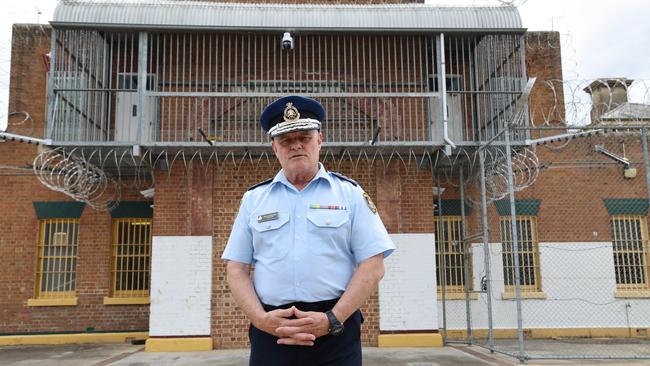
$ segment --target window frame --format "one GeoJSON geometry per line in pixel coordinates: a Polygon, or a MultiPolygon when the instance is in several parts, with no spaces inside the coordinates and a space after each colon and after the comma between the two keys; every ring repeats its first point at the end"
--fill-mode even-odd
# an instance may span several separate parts
{"type": "MultiPolygon", "coordinates": [[[[534,280],[533,284],[525,284],[520,272],[520,292],[530,294],[542,294],[542,288],[541,267],[539,251],[539,242],[537,220],[537,216],[531,215],[516,215],[516,224],[519,229],[521,222],[530,222],[530,229],[525,241],[522,240],[522,230],[518,230],[517,235],[519,246],[519,252],[520,258],[526,255],[532,256],[534,280]],[[522,253],[522,242],[530,244],[531,250],[527,250],[522,253]]],[[[502,264],[503,274],[504,298],[511,298],[511,295],[515,293],[516,284],[508,285],[506,280],[512,276],[513,283],[515,279],[514,272],[514,247],[512,244],[512,231],[510,231],[509,238],[504,238],[504,233],[511,226],[512,220],[512,216],[501,216],[499,221],[501,241],[502,264]],[[512,266],[507,266],[507,262],[504,257],[508,255],[512,257],[512,266]],[[507,250],[506,245],[511,244],[513,250],[507,250]],[[512,275],[507,274],[512,270],[512,275]]],[[[522,271],[523,265],[520,259],[520,271],[522,271]]]]}
{"type": "MultiPolygon", "coordinates": [[[[617,294],[624,296],[625,293],[646,293],[650,291],[650,252],[647,216],[641,215],[610,215],[610,232],[612,244],[612,250],[615,281],[617,294]],[[617,264],[617,253],[626,254],[629,261],[629,255],[637,254],[642,263],[639,264],[643,282],[636,283],[632,283],[626,278],[624,283],[618,283],[622,276],[619,275],[619,268],[620,264],[617,264]],[[617,250],[617,239],[620,235],[616,235],[614,221],[629,222],[634,222],[639,226],[634,230],[630,229],[629,234],[636,233],[640,233],[640,238],[621,238],[627,248],[630,242],[640,242],[641,250],[617,250]]],[[[624,266],[630,266],[630,264],[624,264],[624,266]]]]}
{"type": "Polygon", "coordinates": [[[152,222],[152,218],[132,217],[124,218],[112,218],[111,258],[109,298],[105,298],[104,304],[132,304],[147,303],[150,297],[151,277],[152,222]],[[134,225],[147,227],[148,233],[145,234],[144,242],[130,242],[130,228],[134,225]],[[118,285],[122,283],[117,277],[121,274],[125,274],[126,278],[131,278],[130,283],[131,288],[127,289],[119,288],[118,290],[118,285]],[[129,259],[141,258],[144,257],[144,269],[140,268],[140,261],[131,261],[129,267],[129,259]],[[125,225],[128,229],[122,231],[122,240],[120,240],[120,225],[125,225]],[[136,275],[139,272],[144,272],[144,276],[142,282],[140,282],[140,276],[136,275]],[[118,299],[128,299],[124,302],[118,299]],[[128,268],[123,269],[124,265],[128,268]],[[135,302],[129,300],[135,299],[135,302]]]}
{"type": "Polygon", "coordinates": [[[39,226],[35,273],[34,297],[32,302],[36,305],[42,303],[48,305],[57,305],[60,299],[62,305],[74,305],[67,300],[76,300],[76,286],[80,219],[76,218],[47,218],[38,220],[39,226]],[[56,282],[65,281],[68,273],[72,279],[65,284],[65,291],[55,291],[47,288],[54,285],[54,278],[56,282]],[[66,242],[54,243],[52,239],[65,232],[59,230],[65,225],[66,242]],[[52,250],[58,254],[51,255],[52,250]],[[67,246],[66,254],[62,253],[67,246]],[[46,251],[46,247],[51,248],[46,251]]]}
{"type": "MultiPolygon", "coordinates": [[[[463,231],[463,218],[459,215],[443,215],[437,216],[435,221],[436,227],[436,271],[437,281],[436,286],[438,295],[442,293],[443,282],[444,284],[446,298],[449,295],[460,294],[465,295],[465,284],[470,294],[473,290],[473,272],[472,253],[468,249],[467,256],[467,278],[465,278],[465,270],[463,260],[464,255],[461,243],[461,250],[449,253],[452,246],[449,242],[444,246],[445,250],[444,257],[456,258],[460,258],[460,265],[458,266],[461,272],[461,284],[457,284],[451,285],[447,283],[447,272],[449,269],[445,267],[445,274],[441,265],[443,259],[442,255],[443,241],[441,237],[443,232],[438,225],[443,225],[447,233],[451,233],[452,242],[457,241],[462,243],[463,231]]],[[[455,260],[450,259],[451,263],[455,260]]]]}

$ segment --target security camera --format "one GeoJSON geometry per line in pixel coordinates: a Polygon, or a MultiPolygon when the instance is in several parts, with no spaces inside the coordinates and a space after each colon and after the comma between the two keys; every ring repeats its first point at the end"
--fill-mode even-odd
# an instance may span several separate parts
{"type": "Polygon", "coordinates": [[[289,50],[293,49],[293,38],[289,32],[285,32],[283,35],[282,40],[282,49],[285,50],[289,50]]]}

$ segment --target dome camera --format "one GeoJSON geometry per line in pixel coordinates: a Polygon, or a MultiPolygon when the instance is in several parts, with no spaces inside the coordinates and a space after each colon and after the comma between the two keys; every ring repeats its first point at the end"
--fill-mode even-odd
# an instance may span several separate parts
{"type": "Polygon", "coordinates": [[[281,45],[282,43],[282,49],[285,50],[289,50],[293,49],[293,38],[289,32],[285,32],[283,35],[281,45]]]}

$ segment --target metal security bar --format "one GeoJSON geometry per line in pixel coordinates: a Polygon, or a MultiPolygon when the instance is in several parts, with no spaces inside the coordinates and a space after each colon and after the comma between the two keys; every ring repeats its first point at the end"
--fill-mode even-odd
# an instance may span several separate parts
{"type": "Polygon", "coordinates": [[[277,33],[134,33],[57,29],[53,33],[52,58],[48,99],[48,136],[58,143],[115,144],[206,146],[205,137],[217,146],[252,146],[269,143],[257,122],[261,109],[273,99],[288,94],[301,94],[319,99],[327,109],[327,120],[324,125],[325,141],[339,146],[388,145],[443,145],[443,107],[447,112],[449,137],[452,141],[469,143],[494,137],[509,120],[525,79],[522,36],[512,34],[451,36],[441,43],[436,34],[294,34],[293,50],[282,49],[277,33]],[[443,73],[446,104],[442,101],[440,87],[443,73]]]}
{"type": "MultiPolygon", "coordinates": [[[[536,219],[534,216],[516,216],[517,230],[517,235],[519,258],[519,276],[522,292],[537,292],[541,290],[541,286],[539,272],[539,252],[536,219]]],[[[502,216],[500,220],[502,247],[502,252],[505,292],[515,293],[515,256],[511,225],[511,216],[502,216]]]]}
{"type": "Polygon", "coordinates": [[[610,221],[613,246],[614,263],[617,288],[618,291],[646,291],[650,289],[650,283],[648,282],[649,268],[648,260],[649,256],[647,224],[647,218],[644,216],[613,216],[610,221]]]}
{"type": "MultiPolygon", "coordinates": [[[[463,255],[462,216],[442,216],[440,220],[436,220],[437,230],[436,228],[437,238],[436,260],[438,284],[438,291],[441,291],[441,287],[445,286],[446,295],[449,296],[450,293],[465,293],[465,283],[469,285],[470,291],[472,287],[472,281],[467,281],[465,275],[463,255]]],[[[469,266],[467,273],[472,274],[471,257],[468,261],[469,266]]]]}
{"type": "Polygon", "coordinates": [[[113,219],[113,239],[111,288],[113,297],[149,297],[150,281],[151,241],[151,219],[135,218],[113,219]]]}
{"type": "Polygon", "coordinates": [[[76,271],[79,219],[48,219],[39,221],[38,261],[36,275],[35,297],[39,299],[68,298],[75,297],[76,291],[76,271]]]}

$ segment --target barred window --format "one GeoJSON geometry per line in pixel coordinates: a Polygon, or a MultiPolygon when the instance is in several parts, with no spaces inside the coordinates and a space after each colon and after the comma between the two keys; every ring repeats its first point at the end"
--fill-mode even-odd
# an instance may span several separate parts
{"type": "Polygon", "coordinates": [[[649,271],[648,256],[649,258],[647,221],[646,216],[632,216],[619,215],[611,217],[611,234],[613,245],[613,251],[616,282],[618,290],[629,290],[633,291],[640,290],[647,290],[650,288],[648,279],[649,271]]]}
{"type": "Polygon", "coordinates": [[[42,299],[72,298],[76,296],[76,272],[78,239],[79,219],[49,219],[39,220],[38,257],[35,292],[35,298],[42,299]]]}
{"type": "MultiPolygon", "coordinates": [[[[462,216],[441,216],[441,222],[436,218],[437,232],[436,262],[437,268],[437,287],[439,293],[444,283],[446,293],[464,293],[464,287],[466,282],[463,257],[462,224],[462,216]]],[[[468,273],[470,281],[468,281],[469,287],[471,291],[471,278],[472,274],[471,259],[468,253],[468,273]]]]}
{"type": "Polygon", "coordinates": [[[151,218],[121,218],[113,220],[112,276],[111,285],[113,297],[149,297],[150,281],[151,239],[151,218]]]}
{"type": "MultiPolygon", "coordinates": [[[[541,291],[538,238],[536,220],[536,216],[517,216],[516,221],[519,255],[518,254],[519,266],[520,288],[522,292],[536,292],[541,291]]],[[[511,226],[511,216],[501,216],[500,221],[505,292],[514,292],[516,283],[515,278],[515,264],[514,249],[511,226]]]]}

